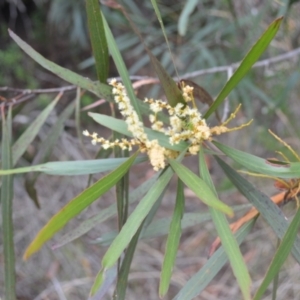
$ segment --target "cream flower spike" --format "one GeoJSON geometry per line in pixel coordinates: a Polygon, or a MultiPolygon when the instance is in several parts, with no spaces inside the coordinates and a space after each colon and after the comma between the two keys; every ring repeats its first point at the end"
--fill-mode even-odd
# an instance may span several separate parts
{"type": "MultiPolygon", "coordinates": [[[[219,135],[223,133],[238,130],[250,125],[251,121],[238,127],[228,129],[227,125],[236,115],[241,106],[240,104],[227,120],[219,126],[210,128],[207,124],[194,104],[193,87],[186,85],[182,88],[182,93],[186,103],[193,102],[193,107],[179,103],[173,108],[167,103],[161,100],[145,99],[145,103],[148,103],[152,114],[148,115],[153,130],[164,133],[168,137],[171,145],[178,144],[183,141],[190,143],[189,152],[191,155],[195,155],[199,152],[202,142],[207,140],[211,140],[213,135],[219,135]],[[158,118],[158,113],[164,110],[168,112],[170,122],[170,126],[165,126],[158,118]]],[[[99,138],[97,133],[90,134],[87,130],[83,131],[83,135],[88,136],[92,138],[92,144],[100,143],[104,149],[112,148],[117,146],[124,150],[125,149],[131,151],[133,146],[137,145],[142,153],[147,153],[149,160],[155,171],[165,168],[165,162],[167,158],[177,158],[178,152],[160,146],[157,140],[149,140],[147,134],[145,133],[143,124],[131,104],[125,88],[123,84],[119,83],[116,79],[112,79],[109,84],[113,87],[112,91],[116,103],[120,112],[124,117],[128,129],[134,137],[130,140],[124,139],[111,142],[103,138],[99,138]]]]}

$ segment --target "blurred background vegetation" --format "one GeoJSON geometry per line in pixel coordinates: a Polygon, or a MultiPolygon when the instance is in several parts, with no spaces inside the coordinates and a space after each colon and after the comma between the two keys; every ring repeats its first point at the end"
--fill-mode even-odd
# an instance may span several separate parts
{"type": "MultiPolygon", "coordinates": [[[[196,71],[222,66],[228,66],[241,60],[265,29],[277,16],[285,15],[284,24],[261,59],[268,59],[300,48],[300,1],[264,1],[256,0],[236,1],[230,0],[178,1],[160,0],[159,5],[177,70],[180,76],[196,71]]],[[[83,0],[0,0],[0,87],[6,86],[27,89],[60,87],[66,85],[62,80],[44,70],[26,56],[8,36],[7,28],[11,29],[46,58],[92,79],[96,79],[86,23],[85,4],[83,0]]],[[[60,207],[84,188],[86,183],[78,177],[60,179],[42,175],[38,181],[37,189],[42,205],[41,216],[33,219],[28,226],[23,226],[30,215],[37,214],[23,187],[24,183],[21,177],[16,183],[15,219],[16,225],[16,245],[18,268],[18,288],[20,299],[64,299],[57,291],[58,281],[69,299],[84,299],[92,281],[88,276],[95,275],[99,267],[99,255],[104,251],[89,241],[116,227],[113,220],[102,228],[57,251],[45,250],[29,262],[23,263],[20,258],[24,248],[37,230],[60,207]],[[53,190],[58,193],[54,198],[53,190]]],[[[267,130],[270,128],[295,148],[299,149],[300,127],[299,114],[300,72],[298,55],[288,59],[252,70],[229,97],[231,111],[240,103],[244,106],[236,121],[240,123],[254,117],[254,122],[240,137],[238,132],[225,141],[233,146],[260,156],[274,155],[274,151],[278,150],[278,142],[269,136],[267,130]]],[[[102,5],[103,11],[113,32],[131,75],[154,76],[148,57],[141,43],[120,11],[102,5]]],[[[172,76],[176,76],[175,69],[150,1],[120,0],[125,7],[142,34],[148,46],[172,76]]],[[[129,288],[128,299],[140,299],[141,295],[149,295],[148,299],[155,299],[159,273],[160,249],[165,242],[161,239],[139,247],[140,254],[134,262],[132,275],[129,288]],[[145,260],[144,255],[149,255],[151,247],[157,251],[145,260]]],[[[170,292],[170,299],[196,269],[191,262],[201,265],[201,260],[205,259],[207,247],[214,237],[212,224],[205,224],[205,232],[200,233],[192,229],[184,236],[183,245],[179,254],[179,267],[175,272],[174,285],[170,292]]],[[[72,117],[66,124],[60,140],[51,156],[51,160],[83,159],[87,157],[80,149],[72,117]]],[[[24,129],[53,98],[48,95],[41,95],[22,105],[15,120],[14,133],[16,138],[24,129]]],[[[276,243],[268,245],[259,245],[254,252],[250,243],[256,243],[269,233],[261,229],[259,238],[256,234],[249,238],[245,248],[251,264],[255,265],[258,274],[262,274],[269,262],[265,252],[275,247],[276,243]],[[257,258],[259,252],[265,260],[265,265],[257,258]],[[251,263],[251,255],[256,257],[251,263]]],[[[235,279],[224,270],[214,287],[207,290],[203,299],[235,299],[239,289],[227,287],[235,279]]],[[[228,73],[223,71],[197,76],[192,79],[205,88],[212,96],[216,96],[228,78],[228,73]]],[[[43,136],[55,121],[54,114],[19,164],[26,165],[31,163],[43,140],[43,136]]],[[[221,188],[226,191],[224,198],[232,198],[231,203],[242,202],[218,174],[214,174],[221,188]]],[[[144,95],[161,95],[158,85],[139,91],[141,99],[144,95]]],[[[72,99],[68,93],[57,108],[57,115],[72,99]]],[[[96,99],[89,95],[84,95],[82,106],[93,103],[96,99]]],[[[95,126],[83,112],[83,128],[95,126]]],[[[289,299],[296,299],[300,289],[293,286],[290,293],[289,299]]],[[[285,283],[290,284],[290,278],[295,275],[291,266],[283,272],[291,273],[285,283]]],[[[187,208],[193,210],[199,203],[192,199],[187,208]]],[[[119,76],[111,62],[110,77],[119,76]]],[[[13,94],[0,91],[2,97],[13,98],[13,94]]],[[[105,200],[110,204],[114,197],[110,193],[105,200]]],[[[95,109],[99,112],[108,108],[104,105],[95,109]]],[[[172,208],[166,202],[166,216],[172,208]]],[[[90,209],[85,217],[93,215],[90,209]]],[[[2,286],[0,277],[0,296],[2,286]]],[[[262,222],[257,228],[264,227],[262,222]]],[[[139,184],[137,176],[135,185],[139,184]]]]}

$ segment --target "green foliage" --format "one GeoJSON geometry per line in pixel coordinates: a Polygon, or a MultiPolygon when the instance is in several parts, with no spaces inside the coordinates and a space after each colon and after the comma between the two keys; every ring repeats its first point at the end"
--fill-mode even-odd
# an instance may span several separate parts
{"type": "Polygon", "coordinates": [[[87,20],[85,12],[85,5],[84,1],[76,0],[69,1],[59,0],[50,0],[50,8],[48,12],[48,18],[50,25],[56,29],[61,35],[67,36],[73,45],[77,44],[81,47],[85,48],[88,44],[87,33],[87,20]]]}
{"type": "MultiPolygon", "coordinates": [[[[257,300],[262,296],[290,253],[300,263],[299,240],[296,235],[299,226],[298,213],[290,226],[282,212],[265,193],[261,192],[220,158],[226,156],[250,171],[260,174],[287,180],[298,183],[290,190],[299,188],[299,162],[283,162],[271,163],[265,159],[216,141],[202,140],[199,144],[197,163],[199,175],[184,165],[185,157],[193,154],[188,139],[174,145],[164,133],[146,127],[142,122],[151,112],[135,93],[131,83],[130,72],[136,72],[151,62],[154,67],[169,103],[173,107],[186,100],[171,76],[178,67],[180,73],[197,70],[201,67],[212,67],[243,59],[230,79],[225,83],[220,78],[212,81],[212,85],[220,93],[214,103],[203,114],[206,118],[218,109],[232,91],[241,96],[250,109],[252,105],[250,93],[258,95],[271,110],[289,93],[289,89],[275,99],[266,95],[262,87],[255,85],[252,72],[246,77],[247,73],[266,50],[278,31],[282,18],[275,19],[268,27],[264,25],[264,33],[257,39],[263,11],[248,19],[237,15],[232,1],[207,1],[203,10],[198,9],[195,1],[178,3],[171,8],[167,2],[160,5],[153,0],[154,13],[149,3],[142,6],[128,0],[118,11],[107,7],[98,8],[98,1],[87,1],[90,36],[99,83],[59,65],[43,57],[10,29],[9,34],[19,47],[42,67],[77,87],[76,96],[62,109],[57,107],[62,96],[61,91],[39,114],[13,144],[11,110],[6,118],[2,109],[1,193],[5,272],[6,299],[15,299],[15,281],[13,247],[12,196],[12,174],[33,173],[25,181],[27,191],[38,206],[39,204],[35,186],[40,173],[56,176],[71,176],[109,172],[94,183],[90,176],[89,185],[59,210],[41,229],[25,251],[24,258],[28,258],[42,247],[79,214],[91,206],[112,188],[116,186],[116,202],[89,219],[85,220],[58,240],[53,248],[61,247],[88,232],[110,218],[116,216],[118,220],[118,232],[111,231],[106,236],[102,236],[99,245],[108,245],[106,253],[97,259],[102,262],[90,292],[92,297],[106,292],[106,287],[117,278],[114,299],[125,300],[131,266],[137,248],[141,239],[152,238],[168,234],[162,266],[158,294],[162,297],[168,295],[181,237],[184,229],[212,220],[222,245],[187,282],[174,299],[192,299],[201,293],[221,271],[228,260],[243,299],[251,299],[251,276],[254,272],[244,260],[240,244],[249,233],[254,221],[249,222],[234,235],[224,214],[231,216],[239,209],[223,202],[210,171],[209,161],[204,158],[215,159],[225,174],[224,185],[230,180],[232,184],[259,212],[282,242],[277,251],[263,282],[256,292],[257,300]],[[65,125],[75,111],[77,133],[81,134],[81,115],[80,108],[92,99],[90,95],[82,97],[82,90],[114,104],[112,89],[106,82],[108,75],[108,48],[124,84],[131,105],[136,112],[140,128],[148,138],[147,142],[138,138],[134,141],[140,149],[128,159],[128,149],[119,149],[114,157],[107,157],[112,153],[103,147],[100,159],[56,161],[49,161],[55,146],[65,131],[65,125]],[[131,192],[129,176],[135,166],[145,168],[140,164],[146,161],[152,163],[151,148],[146,143],[157,139],[159,147],[164,149],[168,163],[152,177],[131,192]],[[155,219],[156,212],[161,209],[166,190],[175,174],[178,178],[176,196],[173,200],[174,211],[167,218],[155,219]],[[197,205],[208,208],[208,212],[190,213],[185,211],[186,202],[184,184],[203,202],[197,205]],[[40,145],[31,165],[22,166],[25,152],[37,139],[44,126],[49,128],[40,145]],[[218,42],[212,38],[216,33],[232,47],[238,50],[224,51],[218,42]],[[127,59],[136,58],[129,71],[117,43],[126,43],[122,50],[132,49],[123,55],[127,59]],[[115,39],[116,32],[129,23],[133,28],[134,33],[121,34],[115,39]],[[55,108],[59,111],[54,122],[47,124],[47,120],[55,108]],[[249,26],[252,49],[242,31],[249,26]],[[223,20],[216,20],[214,14],[222,12],[229,5],[223,20]],[[151,16],[157,16],[159,26],[154,20],[144,17],[151,10],[151,16]],[[163,35],[157,29],[152,36],[149,29],[161,26],[163,35]],[[238,49],[240,37],[245,41],[243,51],[238,49]],[[167,51],[169,47],[174,54],[174,65],[167,51]],[[168,47],[163,42],[162,36],[168,41],[168,47]],[[177,28],[181,37],[176,40],[177,28]],[[243,86],[237,86],[242,79],[243,86]]],[[[72,19],[68,14],[63,25],[81,31],[78,27],[85,19],[83,15],[82,1],[63,1],[53,0],[51,4],[50,14],[53,22],[59,22],[67,11],[72,10],[72,19]],[[77,25],[72,26],[71,18],[77,25]]],[[[104,126],[116,136],[136,138],[135,133],[128,126],[129,120],[117,120],[113,106],[111,116],[101,113],[88,113],[96,123],[104,126]]],[[[16,47],[11,53],[0,51],[0,57],[8,66],[23,59],[16,47]]],[[[222,134],[242,136],[241,132],[232,133],[227,121],[218,126],[208,128],[222,134]]],[[[14,72],[21,74],[19,80],[28,80],[23,68],[16,65],[14,72]]],[[[294,86],[299,74],[295,72],[289,80],[290,87],[294,86]]],[[[192,126],[186,126],[185,131],[196,129],[192,126]]],[[[264,9],[275,7],[268,3],[264,9]]],[[[81,144],[83,152],[90,152],[81,144]]],[[[204,232],[205,225],[197,229],[204,232]]],[[[298,190],[291,196],[297,196],[298,190]]],[[[155,160],[160,153],[156,152],[155,160]]],[[[289,9],[285,5],[284,12],[289,9]]]]}
{"type": "MultiPolygon", "coordinates": [[[[8,175],[3,177],[2,182],[0,198],[1,202],[2,220],[2,232],[4,260],[5,299],[12,300],[16,300],[16,287],[15,264],[14,236],[13,215],[13,175],[8,175]]],[[[2,155],[2,169],[12,169],[12,157],[11,144],[12,134],[11,130],[12,114],[12,110],[10,107],[7,118],[2,114],[2,145],[1,149],[2,155]]]]}
{"type": "MultiPolygon", "coordinates": [[[[10,44],[5,48],[0,50],[0,63],[1,67],[0,72],[0,86],[12,86],[16,82],[23,84],[29,88],[33,88],[37,87],[37,82],[33,75],[34,74],[29,74],[24,66],[24,55],[20,49],[16,44],[10,44]]],[[[32,61],[28,64],[32,65],[32,61]]]]}

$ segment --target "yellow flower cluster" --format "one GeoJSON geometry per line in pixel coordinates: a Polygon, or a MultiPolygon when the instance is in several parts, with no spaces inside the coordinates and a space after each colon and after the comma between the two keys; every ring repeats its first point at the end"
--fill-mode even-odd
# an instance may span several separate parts
{"type": "MultiPolygon", "coordinates": [[[[236,113],[240,107],[232,114],[228,120],[219,126],[209,128],[205,121],[196,107],[194,103],[193,88],[187,85],[182,87],[182,91],[183,97],[186,102],[193,102],[193,107],[179,103],[173,108],[167,103],[160,100],[145,99],[145,102],[150,104],[150,109],[153,113],[149,117],[153,130],[161,132],[168,136],[171,145],[180,143],[181,141],[190,142],[189,153],[193,155],[197,154],[203,141],[212,139],[212,135],[217,135],[242,128],[250,124],[250,122],[239,127],[229,129],[225,126],[234,118],[236,113]],[[164,127],[164,123],[158,120],[157,113],[165,109],[168,112],[170,120],[170,126],[164,127]]],[[[128,129],[133,134],[133,139],[129,140],[125,139],[117,140],[113,142],[98,137],[97,133],[90,134],[86,129],[83,134],[92,138],[92,144],[101,143],[104,149],[112,147],[118,146],[124,149],[132,150],[132,146],[138,145],[141,152],[146,152],[149,158],[151,164],[156,171],[165,167],[165,162],[166,158],[172,158],[176,157],[178,153],[160,146],[157,140],[149,140],[144,130],[143,124],[139,119],[137,114],[132,106],[128,97],[124,86],[113,79],[110,83],[113,87],[112,92],[121,114],[124,116],[128,129]]]]}
{"type": "Polygon", "coordinates": [[[113,142],[110,142],[102,138],[98,138],[97,133],[90,134],[86,129],[83,134],[92,138],[92,144],[101,143],[105,149],[111,147],[118,146],[124,149],[132,150],[132,146],[139,145],[141,152],[146,152],[149,158],[151,164],[156,171],[165,167],[165,151],[166,149],[160,146],[157,140],[150,141],[144,131],[143,125],[140,121],[137,114],[133,108],[128,97],[124,86],[120,82],[119,84],[114,78],[110,83],[113,87],[112,92],[121,114],[125,117],[125,121],[127,124],[127,129],[133,134],[133,139],[129,140],[123,139],[121,141],[117,140],[113,142]]]}
{"type": "MultiPolygon", "coordinates": [[[[179,103],[174,107],[172,107],[166,103],[161,102],[160,100],[147,99],[144,101],[150,103],[150,108],[156,115],[150,115],[150,121],[152,124],[152,129],[162,132],[167,136],[169,136],[169,141],[171,145],[177,144],[183,141],[187,141],[191,143],[189,150],[190,154],[196,154],[199,150],[200,145],[203,140],[208,140],[211,138],[211,134],[210,129],[207,125],[205,119],[201,119],[201,114],[197,108],[191,108],[190,106],[179,103]],[[163,109],[164,107],[170,116],[170,126],[164,129],[162,121],[157,120],[157,112],[163,109]]],[[[187,103],[192,100],[191,96],[184,89],[193,89],[192,87],[186,86],[183,90],[183,95],[187,103]],[[187,95],[187,98],[184,96],[187,95]]]]}

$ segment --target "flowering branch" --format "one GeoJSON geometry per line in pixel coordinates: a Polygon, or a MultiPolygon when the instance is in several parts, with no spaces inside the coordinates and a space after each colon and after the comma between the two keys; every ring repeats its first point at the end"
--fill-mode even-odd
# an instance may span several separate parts
{"type": "MultiPolygon", "coordinates": [[[[251,121],[238,127],[228,129],[227,125],[235,116],[240,107],[240,105],[227,121],[218,126],[210,128],[202,117],[195,104],[193,93],[193,87],[183,84],[181,90],[186,104],[179,103],[174,107],[161,100],[145,99],[145,103],[149,103],[152,114],[150,114],[149,119],[152,125],[151,128],[156,131],[161,132],[169,137],[170,145],[179,144],[182,140],[191,143],[188,150],[191,155],[196,155],[199,151],[203,141],[210,141],[213,135],[219,135],[226,132],[237,130],[249,125],[251,121]],[[169,116],[171,126],[165,127],[163,123],[157,118],[157,114],[162,110],[166,110],[169,116]],[[188,105],[191,101],[192,107],[188,105]]],[[[157,171],[165,167],[165,161],[169,158],[177,158],[178,152],[160,146],[157,140],[149,140],[147,134],[145,133],[143,123],[139,120],[138,116],[130,102],[124,86],[113,79],[110,83],[113,87],[112,92],[121,114],[123,115],[127,124],[128,129],[134,137],[130,140],[125,139],[117,140],[112,142],[101,137],[95,132],[90,134],[86,129],[83,134],[92,138],[92,144],[100,143],[104,149],[106,149],[117,146],[130,151],[133,146],[137,145],[141,152],[146,152],[152,165],[154,170],[157,171]]]]}

